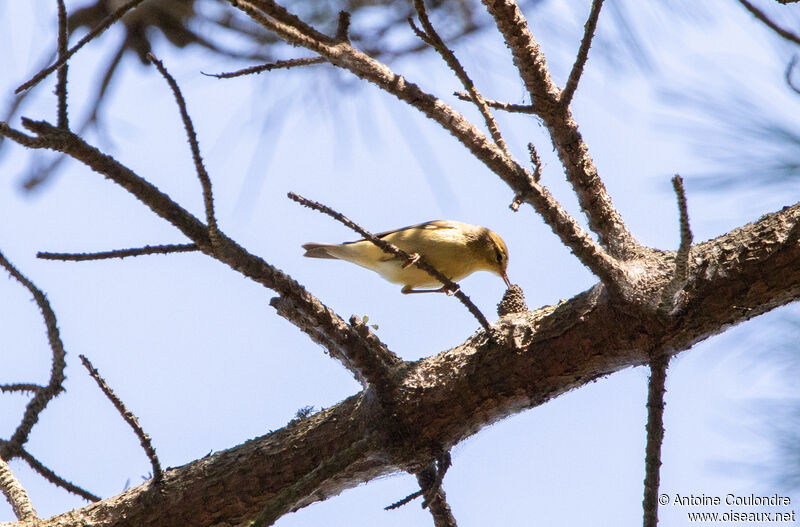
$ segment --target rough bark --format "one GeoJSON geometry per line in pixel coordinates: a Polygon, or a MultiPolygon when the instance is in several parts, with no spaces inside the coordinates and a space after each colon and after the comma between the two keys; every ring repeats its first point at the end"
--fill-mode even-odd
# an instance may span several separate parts
{"type": "Polygon", "coordinates": [[[404,379],[391,402],[379,403],[369,389],[313,416],[294,422],[285,428],[167,472],[160,486],[147,482],[120,495],[41,522],[42,526],[92,525],[99,526],[238,525],[267,510],[271,518],[337,494],[358,484],[397,470],[417,470],[439,453],[496,421],[538,405],[589,382],[628,367],[646,364],[653,352],[674,355],[727,328],[797,299],[800,294],[800,203],[692,248],[687,283],[669,316],[656,315],[661,291],[671,278],[675,253],[650,250],[646,257],[625,263],[629,282],[625,297],[639,302],[613,300],[602,283],[558,305],[505,316],[494,325],[500,336],[491,340],[482,329],[458,347],[413,363],[402,363],[398,368],[404,379]]]}

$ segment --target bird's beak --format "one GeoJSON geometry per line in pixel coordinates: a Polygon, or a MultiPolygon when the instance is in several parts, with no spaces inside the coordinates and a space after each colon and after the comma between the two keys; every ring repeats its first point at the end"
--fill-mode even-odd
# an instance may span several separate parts
{"type": "Polygon", "coordinates": [[[502,277],[507,287],[510,288],[512,284],[508,278],[506,273],[504,273],[503,272],[502,277]]]}

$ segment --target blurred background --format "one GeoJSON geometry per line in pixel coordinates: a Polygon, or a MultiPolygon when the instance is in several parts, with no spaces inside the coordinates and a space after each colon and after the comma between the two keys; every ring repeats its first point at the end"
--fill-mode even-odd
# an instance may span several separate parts
{"type": "MultiPolygon", "coordinates": [[[[214,187],[219,227],[251,251],[287,272],[343,317],[367,315],[384,343],[410,361],[459,345],[479,327],[460,303],[444,295],[400,295],[399,287],[351,264],[302,258],[301,243],[353,240],[346,228],[285,198],[289,190],[331,206],[374,232],[434,219],[452,219],[488,226],[502,235],[510,251],[509,277],[522,286],[531,309],[570,298],[597,282],[531,209],[508,210],[514,194],[436,123],[355,77],[325,64],[224,80],[205,75],[308,54],[275,41],[221,1],[178,1],[144,6],[76,54],[68,67],[71,127],[197,215],[203,216],[201,191],[172,94],[158,72],[140,59],[151,48],[181,85],[214,187]]],[[[61,476],[104,498],[141,483],[151,470],[137,440],[80,365],[78,353],[86,354],[151,435],[163,466],[177,466],[284,426],[301,407],[329,408],[360,389],[349,373],[267,305],[273,293],[198,253],[78,263],[37,260],[36,251],[87,252],[185,241],[178,232],[121,189],[75,161],[5,143],[0,146],[0,250],[49,296],[67,349],[66,392],[50,403],[32,433],[26,449],[61,476]]],[[[734,0],[712,6],[689,1],[649,2],[606,0],[585,73],[571,107],[611,197],[635,236],[646,245],[670,251],[679,245],[677,209],[669,180],[676,172],[685,178],[694,241],[705,241],[800,199],[800,97],[785,80],[798,46],[781,39],[734,0]]],[[[459,525],[628,525],[640,522],[644,465],[647,369],[626,370],[485,429],[457,446],[443,485],[459,525]]],[[[774,495],[800,500],[800,404],[797,380],[800,310],[789,305],[710,339],[673,359],[668,373],[661,491],[670,495],[774,495]]],[[[410,5],[400,1],[295,1],[288,7],[332,35],[339,9],[351,10],[353,42],[480,124],[475,108],[450,95],[461,87],[436,53],[422,48],[406,23],[410,5]]],[[[20,115],[55,122],[55,74],[17,100],[13,89],[52,61],[56,44],[55,1],[0,3],[0,109],[17,129],[20,115]]],[[[479,3],[471,0],[441,0],[431,5],[431,18],[486,98],[529,103],[506,48],[479,3]]],[[[415,477],[395,474],[281,518],[276,525],[429,525],[433,522],[417,501],[393,512],[382,508],[417,490],[415,477]]],[[[0,384],[47,381],[51,357],[40,313],[26,290],[11,279],[0,281],[0,384]]],[[[590,3],[530,0],[523,7],[558,84],[563,85],[580,42],[590,3]]],[[[534,117],[496,113],[502,131],[517,159],[527,160],[526,142],[534,142],[544,162],[542,181],[574,216],[584,222],[544,129],[534,117]]],[[[44,518],[85,504],[15,460],[11,464],[44,518]]],[[[498,277],[481,272],[461,282],[463,289],[492,321],[505,287],[498,277]]],[[[110,1],[67,1],[74,43],[108,13],[110,1]]],[[[0,396],[0,437],[7,438],[16,427],[28,398],[18,393],[0,396]]],[[[786,29],[800,31],[800,7],[761,1],[757,5],[786,29]]],[[[663,525],[684,525],[687,513],[730,509],[668,506],[659,509],[663,525]]],[[[0,502],[0,520],[14,519],[9,505],[0,502]]]]}

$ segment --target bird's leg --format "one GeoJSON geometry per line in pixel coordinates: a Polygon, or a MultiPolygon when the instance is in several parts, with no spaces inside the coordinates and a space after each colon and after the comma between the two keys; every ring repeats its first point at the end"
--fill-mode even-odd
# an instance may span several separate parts
{"type": "Polygon", "coordinates": [[[438,289],[427,289],[423,290],[419,289],[414,289],[410,286],[406,285],[401,290],[401,294],[426,293],[445,293],[449,296],[451,296],[461,288],[458,288],[454,291],[450,291],[447,286],[443,286],[438,289]]]}

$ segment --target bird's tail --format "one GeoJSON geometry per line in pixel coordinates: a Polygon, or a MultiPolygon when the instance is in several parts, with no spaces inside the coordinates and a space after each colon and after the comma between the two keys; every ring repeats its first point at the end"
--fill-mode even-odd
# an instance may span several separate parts
{"type": "Polygon", "coordinates": [[[337,259],[337,257],[330,254],[327,249],[332,245],[317,243],[307,243],[301,246],[307,251],[303,256],[312,258],[316,258],[337,259]]]}

